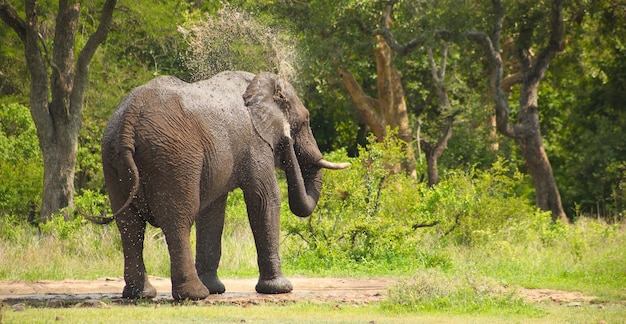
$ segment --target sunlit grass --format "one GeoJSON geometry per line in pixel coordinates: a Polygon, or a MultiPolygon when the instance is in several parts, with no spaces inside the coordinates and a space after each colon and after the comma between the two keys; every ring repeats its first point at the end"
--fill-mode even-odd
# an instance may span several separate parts
{"type": "Polygon", "coordinates": [[[387,309],[376,304],[367,306],[339,305],[331,303],[315,304],[305,302],[291,305],[267,305],[246,307],[234,306],[203,306],[163,304],[156,308],[154,304],[147,304],[133,307],[113,305],[108,309],[94,308],[34,308],[28,307],[22,312],[16,312],[5,306],[3,313],[3,323],[49,323],[53,322],[70,323],[109,323],[113,322],[134,323],[297,323],[452,323],[622,323],[626,313],[623,306],[610,305],[601,307],[589,305],[574,308],[551,305],[537,305],[543,316],[529,316],[525,314],[498,313],[482,314],[473,313],[459,314],[451,313],[445,309],[428,312],[412,309],[387,309]]]}
{"type": "Polygon", "coordinates": [[[566,227],[563,234],[549,241],[533,239],[515,244],[502,240],[492,241],[478,247],[453,247],[460,268],[474,269],[484,275],[528,288],[546,288],[581,291],[604,299],[615,300],[626,300],[626,261],[626,231],[623,225],[610,225],[590,219],[581,219],[574,225],[566,227]]]}

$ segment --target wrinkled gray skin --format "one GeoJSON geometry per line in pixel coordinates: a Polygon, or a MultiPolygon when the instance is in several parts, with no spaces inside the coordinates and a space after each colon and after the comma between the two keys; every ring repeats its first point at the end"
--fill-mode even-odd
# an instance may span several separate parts
{"type": "Polygon", "coordinates": [[[223,72],[208,80],[190,84],[169,76],[159,77],[136,89],[123,100],[110,120],[104,133],[102,158],[106,185],[115,215],[107,221],[116,220],[123,242],[125,287],[123,298],[151,298],[156,296],[156,290],[148,281],[143,260],[143,245],[146,222],[161,228],[166,238],[171,260],[172,295],[176,299],[204,299],[211,293],[223,293],[225,289],[217,274],[221,251],[221,239],[227,194],[237,187],[242,188],[256,245],[260,275],[256,290],[260,293],[284,293],[292,291],[292,284],[282,275],[279,254],[279,214],[281,198],[274,169],[278,167],[286,172],[290,210],[301,218],[311,214],[319,198],[322,177],[321,168],[340,169],[347,167],[347,163],[334,164],[324,160],[310,129],[308,112],[298,98],[292,86],[277,76],[267,73],[256,76],[245,72],[223,72]],[[190,229],[196,223],[197,246],[195,264],[190,245],[190,229]]]}

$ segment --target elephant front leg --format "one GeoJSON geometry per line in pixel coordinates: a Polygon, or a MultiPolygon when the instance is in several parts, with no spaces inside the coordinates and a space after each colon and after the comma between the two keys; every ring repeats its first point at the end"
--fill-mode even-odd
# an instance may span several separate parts
{"type": "Polygon", "coordinates": [[[199,277],[202,282],[209,290],[210,294],[220,294],[225,292],[225,286],[218,277],[217,272],[221,256],[221,242],[224,223],[227,195],[219,198],[205,210],[200,212],[196,219],[196,269],[199,277]]]}
{"type": "Polygon", "coordinates": [[[248,194],[244,191],[247,207],[249,219],[253,234],[257,251],[257,260],[260,274],[258,283],[255,288],[258,293],[271,294],[287,293],[292,291],[292,285],[283,275],[281,269],[281,263],[279,253],[280,197],[277,184],[275,188],[267,197],[261,197],[258,193],[248,194]]]}
{"type": "Polygon", "coordinates": [[[135,213],[130,219],[119,218],[116,222],[121,235],[124,257],[124,272],[125,286],[121,297],[134,299],[145,298],[152,298],[156,297],[157,291],[150,283],[147,277],[146,271],[143,259],[143,254],[144,238],[146,223],[138,217],[135,213]]]}

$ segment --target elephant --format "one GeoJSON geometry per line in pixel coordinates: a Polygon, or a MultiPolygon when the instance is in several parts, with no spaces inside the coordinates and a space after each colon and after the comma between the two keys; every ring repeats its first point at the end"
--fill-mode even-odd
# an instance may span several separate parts
{"type": "Polygon", "coordinates": [[[148,280],[143,258],[144,235],[147,223],[161,228],[166,240],[170,257],[172,295],[175,300],[199,300],[225,291],[225,287],[218,277],[217,272],[221,254],[221,241],[228,193],[237,188],[242,190],[255,243],[259,275],[256,291],[265,294],[288,293],[293,285],[282,275],[279,253],[279,227],[281,198],[275,169],[284,171],[288,187],[288,200],[291,212],[300,217],[309,216],[315,208],[320,195],[323,168],[336,170],[348,168],[349,163],[333,163],[325,160],[315,140],[309,122],[309,113],[290,84],[278,75],[270,73],[253,74],[239,71],[226,71],[206,80],[189,83],[172,76],[160,76],[135,89],[121,101],[105,128],[102,143],[102,158],[105,183],[114,215],[102,218],[100,223],[116,222],[120,232],[123,247],[125,286],[122,293],[123,298],[154,298],[157,292],[148,280]],[[196,254],[194,262],[190,241],[191,227],[196,223],[196,254]]]}

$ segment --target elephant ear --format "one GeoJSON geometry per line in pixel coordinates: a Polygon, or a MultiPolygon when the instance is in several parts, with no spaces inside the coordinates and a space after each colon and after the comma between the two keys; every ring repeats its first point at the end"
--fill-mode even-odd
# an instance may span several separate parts
{"type": "Polygon", "coordinates": [[[287,101],[282,90],[283,88],[282,82],[277,75],[269,73],[264,73],[256,76],[248,87],[243,96],[244,102],[248,109],[250,114],[253,126],[257,134],[274,150],[278,144],[279,140],[284,137],[290,137],[290,127],[285,115],[287,111],[287,101]]]}

